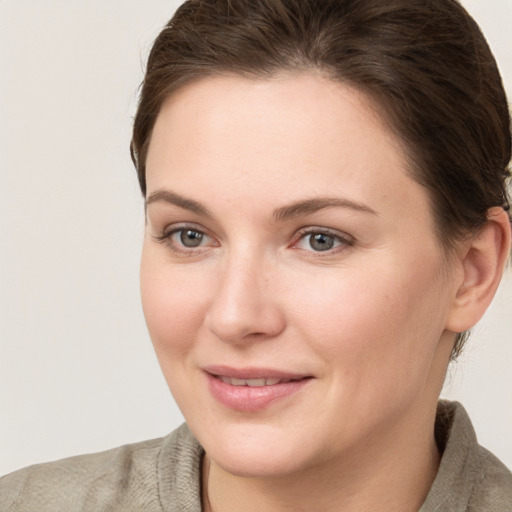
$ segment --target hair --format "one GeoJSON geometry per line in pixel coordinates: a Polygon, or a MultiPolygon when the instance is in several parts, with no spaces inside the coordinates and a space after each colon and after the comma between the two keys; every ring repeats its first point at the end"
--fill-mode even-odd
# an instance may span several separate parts
{"type": "MultiPolygon", "coordinates": [[[[227,74],[267,80],[280,73],[315,73],[361,90],[371,98],[381,115],[401,141],[408,157],[410,176],[427,189],[431,203],[436,232],[448,255],[457,241],[476,232],[486,221],[489,208],[499,206],[509,210],[508,186],[511,151],[510,115],[503,86],[496,62],[478,25],[456,0],[230,0],[189,0],[181,6],[156,39],[150,53],[134,122],[131,150],[142,193],[146,194],[146,159],[153,127],[165,99],[179,88],[204,77],[227,74]]],[[[460,332],[453,348],[452,359],[459,354],[468,335],[460,332]]]]}

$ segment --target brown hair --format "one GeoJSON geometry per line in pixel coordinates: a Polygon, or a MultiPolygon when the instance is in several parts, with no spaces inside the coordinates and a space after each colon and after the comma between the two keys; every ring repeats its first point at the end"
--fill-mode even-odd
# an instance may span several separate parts
{"type": "MultiPolygon", "coordinates": [[[[510,116],[504,90],[495,60],[479,27],[456,0],[189,0],[181,6],[157,38],[150,53],[133,129],[131,152],[137,171],[142,194],[146,194],[145,163],[153,126],[164,101],[170,94],[186,84],[203,77],[227,73],[259,78],[269,78],[280,72],[310,71],[359,88],[372,97],[385,119],[403,142],[409,158],[411,176],[428,190],[439,239],[446,249],[451,249],[455,241],[477,230],[485,222],[488,209],[497,205],[509,209],[507,190],[511,152],[510,116]]],[[[465,340],[464,332],[458,336],[452,356],[458,355],[465,340]]]]}

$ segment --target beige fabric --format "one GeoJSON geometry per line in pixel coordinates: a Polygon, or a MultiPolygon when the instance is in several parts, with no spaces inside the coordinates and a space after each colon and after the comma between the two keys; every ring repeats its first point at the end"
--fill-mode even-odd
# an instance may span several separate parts
{"type": "MultiPolygon", "coordinates": [[[[22,469],[0,479],[0,512],[140,512],[200,512],[200,464],[203,451],[186,426],[183,425],[167,437],[126,446],[96,454],[80,456],[22,469]]],[[[437,477],[420,512],[512,512],[512,474],[490,453],[478,445],[468,416],[460,404],[440,402],[436,427],[436,437],[441,448],[445,447],[437,477]]]]}
{"type": "Polygon", "coordinates": [[[478,445],[476,435],[465,409],[457,402],[446,402],[440,401],[436,421],[436,437],[438,445],[444,451],[438,473],[427,497],[419,512],[443,512],[447,511],[464,512],[512,512],[512,474],[496,457],[484,448],[478,445]]]}

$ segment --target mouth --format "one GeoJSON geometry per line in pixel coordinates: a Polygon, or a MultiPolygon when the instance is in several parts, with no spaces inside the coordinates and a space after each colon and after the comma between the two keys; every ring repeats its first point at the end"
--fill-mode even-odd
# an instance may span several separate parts
{"type": "Polygon", "coordinates": [[[303,378],[291,379],[267,378],[263,378],[243,379],[234,377],[230,377],[219,375],[217,376],[213,375],[218,379],[227,384],[234,386],[243,386],[256,387],[271,386],[279,384],[284,383],[301,380],[303,378]]]}
{"type": "Polygon", "coordinates": [[[247,368],[243,369],[218,366],[203,368],[208,380],[209,388],[211,395],[224,406],[232,410],[246,412],[256,412],[266,408],[275,402],[292,396],[302,389],[314,378],[310,375],[298,374],[269,369],[247,368]]]}

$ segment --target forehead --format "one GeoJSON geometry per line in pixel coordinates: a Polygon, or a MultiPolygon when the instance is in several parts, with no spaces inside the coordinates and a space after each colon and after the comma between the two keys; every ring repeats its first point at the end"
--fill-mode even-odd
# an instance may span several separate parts
{"type": "Polygon", "coordinates": [[[274,203],[296,200],[299,195],[321,194],[326,195],[339,194],[357,201],[369,201],[381,205],[392,205],[396,209],[408,208],[412,196],[418,205],[428,203],[425,191],[410,178],[407,171],[408,165],[399,141],[377,114],[370,99],[359,90],[314,75],[282,75],[268,80],[248,79],[236,76],[209,77],[185,86],[166,100],[156,121],[148,153],[147,166],[148,193],[163,188],[171,188],[177,192],[184,192],[192,186],[199,200],[211,199],[213,195],[220,200],[232,201],[235,194],[242,202],[258,198],[264,204],[263,198],[274,203]]]}

